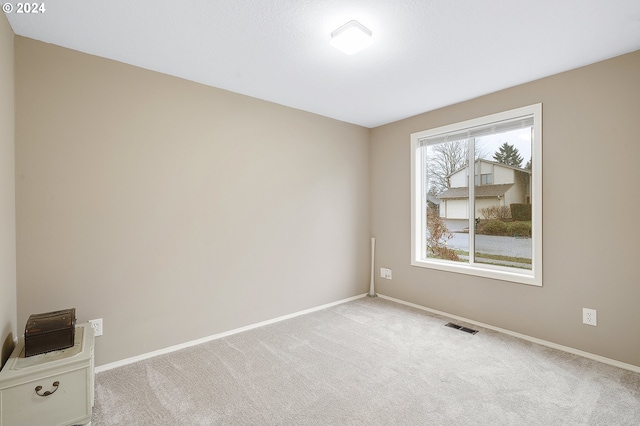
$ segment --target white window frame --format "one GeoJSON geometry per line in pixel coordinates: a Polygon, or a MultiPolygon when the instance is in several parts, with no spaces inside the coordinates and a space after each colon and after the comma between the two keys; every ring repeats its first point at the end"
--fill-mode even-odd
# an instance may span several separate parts
{"type": "MultiPolygon", "coordinates": [[[[411,266],[422,267],[537,286],[542,286],[542,145],[542,104],[532,105],[411,134],[411,197],[412,201],[411,216],[411,266]],[[422,164],[421,155],[417,154],[421,147],[421,139],[447,134],[503,121],[516,119],[521,117],[533,117],[532,164],[531,196],[532,210],[532,270],[526,270],[502,266],[477,263],[464,263],[426,257],[426,191],[423,178],[426,166],[422,164]]],[[[474,181],[475,173],[468,173],[469,201],[474,199],[474,181]]],[[[469,230],[474,229],[474,220],[473,203],[468,203],[470,212],[469,217],[469,230]]],[[[469,149],[470,160],[467,164],[474,165],[474,149],[469,149]]],[[[470,237],[469,248],[470,254],[474,249],[474,238],[470,237]]]]}

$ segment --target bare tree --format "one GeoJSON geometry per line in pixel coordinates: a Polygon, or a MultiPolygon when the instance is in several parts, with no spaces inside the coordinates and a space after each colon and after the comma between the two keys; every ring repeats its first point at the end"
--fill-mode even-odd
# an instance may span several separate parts
{"type": "Polygon", "coordinates": [[[447,142],[429,147],[427,162],[427,177],[429,184],[429,192],[433,194],[438,194],[450,187],[450,175],[454,172],[466,166],[468,160],[467,147],[466,141],[460,140],[459,141],[447,142]]]}
{"type": "MultiPolygon", "coordinates": [[[[427,176],[429,187],[429,194],[436,195],[451,187],[450,186],[450,175],[468,165],[468,144],[466,140],[458,140],[430,146],[427,155],[427,176]]],[[[474,159],[483,158],[487,156],[480,142],[476,139],[474,159]]]]}
{"type": "Polygon", "coordinates": [[[447,246],[447,241],[454,237],[448,229],[444,222],[439,216],[437,209],[427,208],[427,227],[428,231],[427,238],[427,249],[430,257],[449,260],[459,261],[460,259],[456,252],[447,246]]]}

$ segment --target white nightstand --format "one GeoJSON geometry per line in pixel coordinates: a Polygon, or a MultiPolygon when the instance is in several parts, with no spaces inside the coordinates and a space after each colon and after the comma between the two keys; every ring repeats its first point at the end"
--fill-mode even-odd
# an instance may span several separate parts
{"type": "Polygon", "coordinates": [[[24,358],[24,337],[20,339],[15,349],[0,372],[0,426],[15,426],[24,425],[32,426],[89,424],[91,420],[92,409],[94,402],[94,333],[89,323],[77,325],[75,332],[75,345],[70,348],[24,358]]]}

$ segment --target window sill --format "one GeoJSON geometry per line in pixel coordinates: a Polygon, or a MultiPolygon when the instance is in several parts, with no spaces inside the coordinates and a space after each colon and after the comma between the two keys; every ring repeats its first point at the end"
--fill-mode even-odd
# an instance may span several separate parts
{"type": "Polygon", "coordinates": [[[430,259],[428,260],[412,260],[411,265],[413,266],[475,276],[535,286],[542,286],[542,281],[540,276],[536,277],[532,271],[524,271],[521,273],[514,272],[513,268],[504,268],[499,266],[489,265],[473,265],[465,264],[443,260],[430,259]]]}

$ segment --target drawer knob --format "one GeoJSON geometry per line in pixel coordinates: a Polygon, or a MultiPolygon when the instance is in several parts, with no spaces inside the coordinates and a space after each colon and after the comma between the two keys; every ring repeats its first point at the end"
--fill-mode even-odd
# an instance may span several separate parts
{"type": "Polygon", "coordinates": [[[55,389],[52,391],[45,391],[44,393],[40,393],[41,389],[42,391],[42,386],[38,386],[35,388],[36,394],[42,397],[45,397],[50,395],[56,392],[57,391],[60,384],[60,382],[58,381],[56,381],[52,383],[52,385],[55,389]]]}

